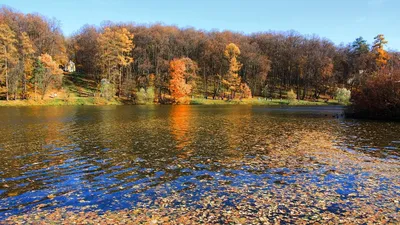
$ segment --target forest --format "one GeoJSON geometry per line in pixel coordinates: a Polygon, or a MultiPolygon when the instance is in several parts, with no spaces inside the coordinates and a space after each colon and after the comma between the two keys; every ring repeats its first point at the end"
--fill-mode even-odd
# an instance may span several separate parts
{"type": "Polygon", "coordinates": [[[312,101],[336,99],[340,100],[343,93],[352,99],[342,99],[353,103],[355,111],[369,115],[383,113],[389,117],[398,115],[400,89],[400,53],[386,49],[387,41],[382,33],[367,40],[362,37],[356,37],[353,43],[337,45],[327,39],[312,35],[302,35],[295,31],[277,32],[272,31],[247,34],[228,31],[207,31],[159,24],[143,25],[132,23],[122,23],[104,22],[99,26],[86,25],[69,37],[64,37],[59,21],[37,14],[24,14],[4,6],[0,10],[0,69],[1,99],[9,101],[16,100],[38,100],[57,97],[69,98],[74,90],[70,85],[78,80],[88,91],[80,95],[106,99],[118,99],[135,104],[153,103],[166,104],[186,104],[195,98],[230,101],[252,98],[282,99],[283,98],[312,101]],[[75,62],[76,71],[70,72],[65,68],[69,61],[75,62]],[[366,112],[372,108],[376,108],[374,112],[366,112]]]}

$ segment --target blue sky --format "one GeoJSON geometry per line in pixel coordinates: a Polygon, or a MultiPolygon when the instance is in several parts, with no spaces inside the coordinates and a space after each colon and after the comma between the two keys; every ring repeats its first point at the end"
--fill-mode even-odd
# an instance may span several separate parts
{"type": "Polygon", "coordinates": [[[118,0],[40,0],[36,1],[30,0],[3,0],[0,4],[4,4],[25,13],[37,12],[48,17],[54,17],[61,21],[63,31],[66,35],[70,35],[85,24],[99,25],[102,21],[148,23],[160,22],[170,25],[177,25],[181,27],[193,27],[197,29],[212,30],[230,30],[248,33],[273,30],[280,31],[295,30],[303,34],[315,34],[329,39],[337,44],[351,42],[361,35],[371,43],[374,36],[380,33],[384,33],[389,43],[388,48],[400,50],[400,0],[201,0],[142,0],[138,1],[118,0]]]}

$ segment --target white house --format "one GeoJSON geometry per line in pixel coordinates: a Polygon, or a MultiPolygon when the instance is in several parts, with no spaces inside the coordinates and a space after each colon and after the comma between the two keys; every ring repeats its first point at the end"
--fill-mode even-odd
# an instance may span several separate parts
{"type": "Polygon", "coordinates": [[[64,70],[66,72],[75,72],[76,70],[75,63],[71,60],[65,65],[64,70]]]}

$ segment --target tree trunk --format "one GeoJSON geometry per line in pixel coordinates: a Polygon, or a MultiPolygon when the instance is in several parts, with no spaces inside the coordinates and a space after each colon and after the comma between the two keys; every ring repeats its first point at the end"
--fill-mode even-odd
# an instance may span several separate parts
{"type": "Polygon", "coordinates": [[[307,85],[304,85],[303,95],[302,96],[302,100],[305,100],[305,98],[307,91],[307,85]]]}
{"type": "Polygon", "coordinates": [[[22,66],[23,70],[23,88],[22,99],[26,99],[26,74],[24,70],[25,70],[25,65],[24,60],[25,62],[25,57],[23,57],[23,62],[22,60],[23,64],[22,66]]]}
{"type": "Polygon", "coordinates": [[[298,74],[297,79],[297,99],[300,100],[300,86],[299,82],[300,78],[299,80],[300,76],[298,74]]]}
{"type": "Polygon", "coordinates": [[[9,100],[9,96],[8,81],[8,63],[7,54],[7,50],[6,46],[4,46],[5,56],[6,54],[5,61],[5,74],[6,90],[6,98],[7,102],[9,100]]]}
{"type": "Polygon", "coordinates": [[[37,99],[37,78],[35,78],[34,89],[34,98],[36,102],[37,99]]]}
{"type": "Polygon", "coordinates": [[[120,68],[119,73],[119,82],[118,93],[118,97],[121,98],[121,93],[122,87],[121,89],[122,81],[122,68],[120,68]]]}

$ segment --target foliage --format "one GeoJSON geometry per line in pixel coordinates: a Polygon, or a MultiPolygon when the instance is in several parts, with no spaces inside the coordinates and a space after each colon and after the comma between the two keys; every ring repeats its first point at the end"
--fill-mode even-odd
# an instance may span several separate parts
{"type": "Polygon", "coordinates": [[[297,95],[296,94],[293,90],[292,88],[291,90],[287,92],[287,100],[288,98],[289,102],[293,102],[297,99],[297,95]]]}
{"type": "Polygon", "coordinates": [[[229,64],[229,68],[224,80],[224,84],[226,85],[228,90],[231,91],[231,98],[234,98],[235,92],[239,91],[240,86],[241,82],[241,79],[238,73],[242,66],[238,61],[237,59],[240,54],[240,50],[235,44],[231,43],[227,45],[225,50],[224,53],[225,58],[228,60],[229,64]]]}
{"type": "Polygon", "coordinates": [[[381,119],[400,119],[400,70],[389,71],[387,70],[382,70],[373,77],[359,90],[352,94],[352,98],[353,104],[352,103],[353,116],[360,117],[372,118],[381,119]]]}
{"type": "Polygon", "coordinates": [[[196,67],[194,63],[188,58],[184,58],[182,59],[175,59],[170,62],[170,68],[169,70],[171,78],[169,84],[169,88],[171,92],[171,96],[177,101],[182,98],[187,97],[192,91],[194,85],[189,82],[192,78],[196,76],[196,67]]]}
{"type": "Polygon", "coordinates": [[[126,67],[133,62],[133,57],[131,56],[131,52],[134,47],[133,41],[132,40],[134,36],[125,28],[123,28],[113,27],[115,28],[106,27],[103,32],[99,35],[98,39],[99,47],[98,56],[100,60],[100,65],[103,69],[106,74],[106,78],[113,84],[118,86],[118,93],[120,97],[122,93],[122,70],[126,67]]]}
{"type": "Polygon", "coordinates": [[[352,44],[352,50],[355,54],[359,55],[364,54],[369,52],[369,46],[367,42],[368,41],[362,38],[364,37],[358,37],[352,44]]]}
{"type": "Polygon", "coordinates": [[[100,85],[100,96],[108,100],[109,100],[113,97],[115,92],[114,91],[114,85],[110,83],[107,79],[102,79],[100,85]]]}
{"type": "Polygon", "coordinates": [[[52,58],[49,54],[45,53],[46,54],[43,54],[38,58],[41,64],[37,64],[38,67],[35,74],[36,78],[35,79],[37,82],[38,86],[41,90],[41,98],[43,99],[49,88],[49,87],[53,86],[55,87],[57,86],[61,88],[63,71],[61,69],[60,70],[58,65],[52,58]]]}
{"type": "Polygon", "coordinates": [[[241,94],[241,98],[252,98],[252,95],[251,90],[247,84],[246,83],[242,83],[240,86],[240,91],[242,95],[241,94]]]}
{"type": "MultiPolygon", "coordinates": [[[[17,50],[16,45],[17,41],[16,37],[15,32],[11,30],[9,26],[6,24],[0,23],[0,61],[1,77],[4,77],[5,82],[6,86],[6,98],[8,101],[9,97],[9,82],[10,84],[9,70],[16,64],[18,59],[17,56],[17,50]]],[[[10,78],[14,80],[15,80],[15,76],[14,78],[10,78]]]]}
{"type": "Polygon", "coordinates": [[[21,99],[27,99],[31,91],[36,93],[38,86],[36,81],[33,86],[29,85],[29,81],[36,80],[32,77],[34,68],[35,60],[43,54],[49,53],[57,66],[65,64],[68,60],[66,55],[67,47],[65,44],[65,39],[61,31],[59,22],[54,19],[49,19],[38,14],[24,14],[17,12],[12,9],[2,6],[0,10],[0,71],[6,87],[5,95],[7,100],[9,97],[9,91],[13,92],[14,100],[19,96],[17,94],[21,93],[21,99]],[[4,56],[6,52],[7,57],[4,56]]]}
{"type": "Polygon", "coordinates": [[[384,46],[388,43],[385,38],[383,34],[379,34],[374,38],[375,42],[374,40],[373,50],[376,55],[376,58],[375,58],[377,66],[380,68],[381,68],[385,67],[388,62],[389,58],[389,57],[388,53],[384,50],[384,46]]]}
{"type": "MultiPolygon", "coordinates": [[[[76,62],[77,70],[82,74],[82,80],[87,83],[96,82],[92,89],[101,88],[101,78],[106,78],[112,85],[107,96],[111,99],[115,94],[124,99],[132,99],[136,91],[142,88],[147,91],[151,88],[155,103],[169,103],[187,97],[194,98],[200,96],[205,98],[234,100],[254,96],[262,96],[282,99],[288,90],[293,89],[300,101],[310,99],[314,101],[334,95],[337,87],[344,87],[351,90],[362,89],[373,75],[383,69],[393,70],[400,67],[399,52],[385,51],[386,40],[383,34],[378,34],[371,45],[362,36],[347,45],[336,46],[329,40],[315,36],[302,35],[294,31],[286,32],[264,32],[252,34],[244,34],[227,31],[219,32],[215,31],[207,32],[200,30],[182,28],[157,24],[151,25],[139,25],[132,23],[105,23],[99,27],[86,25],[69,38],[63,37],[59,21],[36,14],[24,14],[3,6],[0,10],[0,22],[3,30],[0,34],[3,40],[12,40],[9,45],[10,52],[5,67],[4,47],[0,54],[4,54],[0,62],[0,84],[6,87],[0,95],[4,99],[12,92],[15,98],[28,99],[31,92],[43,94],[43,78],[33,76],[35,60],[40,56],[47,53],[59,68],[70,60],[76,62]],[[181,60],[181,72],[178,65],[171,69],[171,61],[181,60]],[[28,81],[33,81],[31,86],[28,81]]],[[[57,86],[57,82],[51,82],[53,86],[57,86]]]]}
{"type": "Polygon", "coordinates": [[[337,88],[335,95],[335,97],[338,101],[340,103],[345,104],[349,104],[350,102],[351,95],[351,91],[345,88],[337,88]]]}
{"type": "Polygon", "coordinates": [[[136,97],[138,105],[139,104],[150,104],[154,103],[154,97],[155,97],[154,93],[154,89],[151,87],[146,90],[144,88],[140,88],[139,92],[136,93],[136,97]]]}
{"type": "Polygon", "coordinates": [[[20,60],[22,64],[23,69],[22,74],[23,74],[22,79],[23,90],[22,91],[22,99],[26,99],[27,93],[28,92],[27,87],[28,80],[30,80],[32,76],[34,57],[35,50],[34,49],[33,44],[26,32],[22,32],[19,38],[20,40],[20,44],[19,48],[20,52],[20,60]]]}

